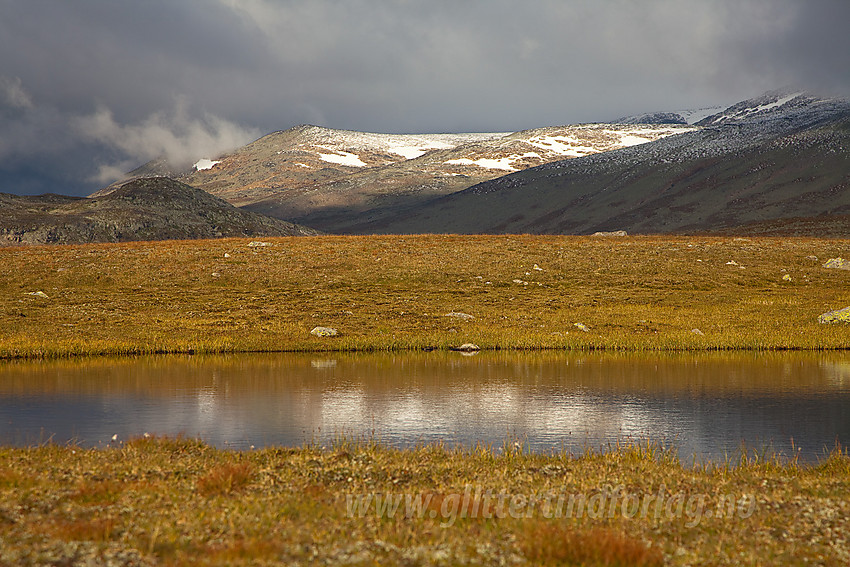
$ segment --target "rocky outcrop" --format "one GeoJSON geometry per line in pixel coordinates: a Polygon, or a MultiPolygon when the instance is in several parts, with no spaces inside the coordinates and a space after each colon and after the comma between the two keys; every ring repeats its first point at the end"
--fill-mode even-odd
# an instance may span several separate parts
{"type": "Polygon", "coordinates": [[[823,268],[834,269],[850,270],[850,261],[849,261],[839,257],[830,259],[825,263],[823,264],[823,268]]]}
{"type": "Polygon", "coordinates": [[[850,306],[841,309],[832,311],[823,314],[818,317],[818,323],[850,323],[850,306]]]}
{"type": "Polygon", "coordinates": [[[168,178],[158,177],[134,180],[125,184],[107,195],[90,198],[63,197],[58,195],[28,196],[0,195],[0,245],[31,244],[67,244],[148,240],[193,239],[244,236],[290,236],[319,234],[316,230],[239,209],[222,200],[203,191],[168,178]]]}

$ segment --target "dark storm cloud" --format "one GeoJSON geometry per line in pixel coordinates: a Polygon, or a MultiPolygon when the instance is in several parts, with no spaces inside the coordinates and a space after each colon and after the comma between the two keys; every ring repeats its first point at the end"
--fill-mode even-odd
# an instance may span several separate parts
{"type": "Polygon", "coordinates": [[[15,190],[14,181],[57,191],[88,192],[147,160],[162,155],[186,163],[239,145],[262,133],[306,122],[340,128],[400,132],[515,130],[537,126],[610,119],[628,114],[732,102],[792,83],[846,93],[850,82],[850,41],[843,28],[850,19],[850,3],[843,0],[538,0],[526,2],[499,0],[310,0],[288,1],[258,0],[0,0],[0,191],[15,190]],[[38,186],[33,171],[47,180],[38,186]]]}

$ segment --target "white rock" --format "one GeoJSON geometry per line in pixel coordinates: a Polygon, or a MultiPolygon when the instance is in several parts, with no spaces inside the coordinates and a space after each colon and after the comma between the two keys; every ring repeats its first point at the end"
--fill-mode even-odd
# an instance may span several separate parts
{"type": "Polygon", "coordinates": [[[35,292],[29,292],[26,294],[46,299],[50,298],[42,291],[37,291],[35,292]]]}
{"type": "Polygon", "coordinates": [[[832,258],[828,260],[823,265],[824,268],[839,269],[846,270],[850,270],[850,261],[844,259],[840,257],[836,258],[832,258]]]}
{"type": "Polygon", "coordinates": [[[273,246],[273,244],[268,242],[258,241],[253,241],[247,244],[248,247],[262,247],[273,246]]]}
{"type": "Polygon", "coordinates": [[[313,328],[310,332],[310,334],[319,337],[327,337],[339,335],[336,329],[328,327],[317,326],[313,328]]]}
{"type": "Polygon", "coordinates": [[[452,311],[443,315],[446,317],[451,317],[460,319],[465,321],[474,320],[475,318],[474,316],[466,313],[460,312],[456,312],[452,311]]]}

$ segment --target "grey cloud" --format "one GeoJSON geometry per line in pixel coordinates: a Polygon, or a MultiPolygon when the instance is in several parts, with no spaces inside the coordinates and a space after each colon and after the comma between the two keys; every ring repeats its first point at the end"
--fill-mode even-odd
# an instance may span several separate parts
{"type": "Polygon", "coordinates": [[[789,84],[850,92],[850,39],[843,28],[850,19],[850,4],[844,0],[605,0],[538,0],[531,2],[500,0],[385,0],[78,0],[0,0],[0,163],[0,183],[16,168],[48,171],[52,179],[65,179],[72,191],[86,192],[124,167],[133,168],[159,151],[184,161],[200,158],[254,135],[307,122],[341,128],[393,132],[515,130],[537,126],[603,120],[634,113],[729,103],[789,84]]]}
{"type": "Polygon", "coordinates": [[[5,104],[14,109],[29,109],[33,107],[32,101],[28,93],[22,87],[21,79],[17,77],[13,79],[6,77],[0,77],[0,93],[5,104]]]}
{"type": "Polygon", "coordinates": [[[179,167],[187,167],[201,156],[214,157],[222,151],[243,145],[259,136],[259,131],[245,128],[219,117],[208,115],[200,119],[190,118],[185,105],[179,101],[172,112],[156,112],[137,124],[119,124],[110,110],[104,107],[89,115],[73,118],[72,125],[82,139],[116,148],[125,155],[133,157],[119,162],[101,164],[92,179],[100,183],[109,183],[121,177],[134,160],[149,160],[164,156],[173,164],[179,167]]]}

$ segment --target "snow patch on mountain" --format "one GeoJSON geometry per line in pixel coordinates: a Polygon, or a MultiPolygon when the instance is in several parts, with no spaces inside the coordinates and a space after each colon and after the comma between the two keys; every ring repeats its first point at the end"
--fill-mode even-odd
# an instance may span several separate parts
{"type": "Polygon", "coordinates": [[[193,164],[194,169],[198,171],[207,170],[211,169],[214,166],[222,162],[216,161],[205,158],[202,158],[193,164]]]}
{"type": "Polygon", "coordinates": [[[674,114],[681,116],[684,121],[689,125],[693,125],[702,120],[710,116],[712,116],[724,110],[727,106],[715,106],[713,107],[709,107],[697,109],[693,109],[674,111],[674,114]]]}
{"type": "Polygon", "coordinates": [[[607,133],[613,134],[619,136],[619,143],[615,145],[622,147],[627,147],[647,143],[666,136],[688,132],[695,130],[696,128],[681,127],[673,129],[644,128],[629,130],[606,130],[607,133]]]}
{"type": "Polygon", "coordinates": [[[535,137],[525,141],[526,143],[540,149],[555,153],[561,156],[574,157],[578,157],[599,151],[595,147],[584,145],[584,143],[576,137],[572,136],[556,136],[544,135],[535,137]]]}
{"type": "Polygon", "coordinates": [[[331,163],[353,167],[366,167],[368,164],[364,162],[360,159],[359,155],[341,150],[335,150],[331,148],[322,148],[336,153],[331,154],[319,153],[319,158],[323,161],[331,163]]]}
{"type": "Polygon", "coordinates": [[[781,97],[773,101],[760,104],[754,107],[743,108],[731,113],[724,113],[720,116],[714,119],[711,123],[719,123],[726,120],[736,120],[745,119],[755,114],[764,113],[783,106],[787,103],[805,94],[804,92],[796,92],[781,97]]]}
{"type": "Polygon", "coordinates": [[[308,151],[312,146],[342,154],[356,152],[362,159],[364,154],[390,154],[406,159],[415,159],[432,150],[449,149],[466,144],[501,138],[510,134],[506,132],[494,133],[422,134],[390,134],[337,130],[314,126],[304,127],[304,140],[300,146],[308,151]]]}

